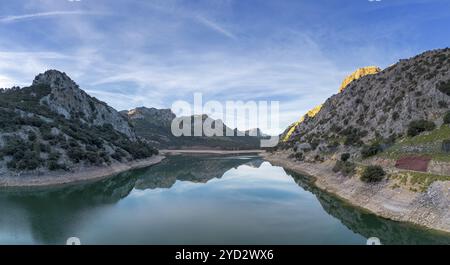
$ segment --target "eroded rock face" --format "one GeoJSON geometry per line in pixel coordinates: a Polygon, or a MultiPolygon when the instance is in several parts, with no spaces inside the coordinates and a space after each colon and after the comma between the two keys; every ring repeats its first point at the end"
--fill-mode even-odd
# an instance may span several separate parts
{"type": "MultiPolygon", "coordinates": [[[[435,207],[442,208],[444,213],[445,212],[450,216],[450,182],[446,181],[446,182],[442,181],[438,181],[436,182],[435,182],[428,188],[427,195],[430,199],[435,207]]],[[[450,222],[450,218],[447,221],[450,222]]]]}
{"type": "Polygon", "coordinates": [[[137,139],[133,131],[130,127],[127,120],[114,109],[105,103],[100,101],[95,98],[90,96],[85,92],[79,88],[79,86],[64,73],[56,70],[49,70],[44,73],[37,75],[33,81],[33,85],[49,85],[51,89],[51,93],[47,96],[41,99],[41,102],[48,105],[51,110],[62,115],[68,119],[79,119],[85,122],[91,123],[95,125],[111,124],[114,129],[124,134],[131,139],[137,139]]]}

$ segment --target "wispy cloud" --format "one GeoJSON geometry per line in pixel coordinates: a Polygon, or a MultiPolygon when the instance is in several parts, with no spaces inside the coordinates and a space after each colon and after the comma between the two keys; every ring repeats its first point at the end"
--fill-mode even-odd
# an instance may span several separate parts
{"type": "Polygon", "coordinates": [[[196,22],[203,26],[208,28],[213,31],[231,39],[236,39],[236,36],[228,29],[216,21],[212,20],[209,15],[202,15],[197,12],[191,10],[180,8],[175,8],[171,5],[166,3],[158,3],[150,2],[145,4],[152,9],[165,14],[169,14],[177,17],[178,18],[189,20],[196,22]]]}
{"type": "Polygon", "coordinates": [[[223,28],[223,27],[216,23],[202,16],[199,15],[195,17],[196,20],[205,26],[227,37],[232,39],[236,39],[235,35],[233,34],[229,31],[223,28]]]}
{"type": "Polygon", "coordinates": [[[56,11],[44,12],[16,15],[6,16],[0,17],[0,22],[3,23],[10,23],[19,22],[25,20],[29,20],[41,18],[52,17],[60,16],[73,15],[98,15],[101,13],[95,12],[91,12],[79,10],[74,10],[76,11],[56,11]]]}

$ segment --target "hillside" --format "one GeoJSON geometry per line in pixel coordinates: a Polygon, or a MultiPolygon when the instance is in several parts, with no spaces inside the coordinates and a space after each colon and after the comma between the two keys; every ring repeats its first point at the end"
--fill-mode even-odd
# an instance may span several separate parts
{"type": "Polygon", "coordinates": [[[315,186],[379,216],[393,220],[412,223],[425,227],[450,232],[450,61],[450,48],[425,52],[409,59],[403,60],[381,71],[376,67],[362,68],[345,78],[338,93],[327,99],[317,111],[311,111],[282,134],[283,141],[263,155],[266,160],[303,175],[314,176],[315,186]]]}
{"type": "MultiPolygon", "coordinates": [[[[313,117],[306,116],[305,120],[297,125],[285,142],[278,146],[283,149],[293,148],[308,160],[321,159],[345,152],[349,153],[355,158],[366,157],[371,151],[375,154],[384,150],[396,143],[442,126],[450,105],[450,49],[428,51],[407,60],[402,60],[396,64],[377,73],[364,76],[349,83],[342,92],[332,96],[323,104],[319,112],[313,117]]],[[[422,151],[417,149],[418,154],[422,151]]]]}
{"type": "MultiPolygon", "coordinates": [[[[238,133],[246,136],[236,136],[238,132],[228,127],[224,124],[224,135],[228,131],[233,132],[235,136],[215,136],[208,137],[203,134],[200,136],[181,136],[177,137],[172,134],[171,127],[172,121],[176,118],[174,113],[169,109],[159,109],[142,107],[126,111],[121,111],[122,114],[127,117],[135,129],[137,135],[144,138],[159,148],[178,149],[188,148],[189,149],[216,149],[233,150],[256,149],[260,149],[260,140],[263,136],[258,128],[255,136],[248,136],[254,134],[247,132],[240,132],[238,133]]],[[[208,122],[214,124],[222,121],[212,119],[206,115],[202,115],[202,123],[208,122]]],[[[194,116],[190,116],[192,126],[194,123],[194,116]]],[[[191,135],[194,135],[193,130],[191,135]]]]}
{"type": "Polygon", "coordinates": [[[149,157],[157,153],[156,149],[138,139],[135,134],[133,129],[122,115],[106,104],[88,95],[73,81],[64,73],[54,70],[50,70],[35,77],[31,86],[20,88],[2,89],[0,93],[0,154],[0,177],[20,175],[27,172],[39,175],[49,171],[67,171],[76,167],[109,165],[114,162],[120,162],[149,157]]]}

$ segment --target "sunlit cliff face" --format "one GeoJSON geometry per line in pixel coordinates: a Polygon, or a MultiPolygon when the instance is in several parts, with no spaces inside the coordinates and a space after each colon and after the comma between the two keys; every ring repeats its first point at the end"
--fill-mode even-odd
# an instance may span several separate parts
{"type": "MultiPolygon", "coordinates": [[[[378,67],[374,66],[369,66],[367,67],[359,68],[354,72],[346,77],[343,81],[339,89],[339,93],[340,93],[345,90],[346,87],[352,82],[364,76],[375,74],[379,73],[382,70],[378,67]]],[[[283,141],[285,142],[289,140],[293,132],[294,132],[298,125],[302,123],[307,117],[312,118],[316,116],[319,111],[320,111],[323,105],[324,104],[320,104],[309,111],[296,122],[289,127],[289,129],[285,135],[284,134],[283,141]]]]}
{"type": "Polygon", "coordinates": [[[343,91],[350,83],[364,76],[369,75],[376,74],[382,71],[381,70],[379,67],[373,66],[367,66],[369,67],[365,67],[357,69],[357,70],[345,78],[341,85],[339,89],[339,93],[343,91]]]}
{"type": "Polygon", "coordinates": [[[310,117],[311,118],[315,116],[321,109],[323,105],[324,104],[320,104],[309,111],[303,116],[301,117],[299,121],[296,122],[292,125],[291,126],[288,131],[283,138],[283,141],[288,141],[293,132],[295,131],[296,127],[304,121],[306,117],[310,117]]]}

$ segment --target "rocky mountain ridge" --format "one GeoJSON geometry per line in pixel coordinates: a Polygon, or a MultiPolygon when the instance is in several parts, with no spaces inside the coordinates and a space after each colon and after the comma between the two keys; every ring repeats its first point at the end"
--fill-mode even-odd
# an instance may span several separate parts
{"type": "Polygon", "coordinates": [[[42,85],[46,85],[50,87],[51,93],[41,99],[41,103],[45,103],[53,111],[64,116],[67,119],[79,119],[83,122],[88,122],[97,125],[111,124],[114,129],[126,135],[133,140],[136,138],[134,132],[130,127],[127,120],[113,108],[95,98],[90,96],[85,92],[69,77],[65,73],[55,70],[49,70],[44,73],[37,75],[32,84],[33,86],[42,85]]]}
{"type": "MultiPolygon", "coordinates": [[[[344,79],[339,89],[339,93],[343,92],[346,87],[352,82],[358,79],[367,75],[375,74],[381,71],[380,67],[372,66],[367,67],[359,68],[344,79]]],[[[324,104],[320,104],[307,112],[305,115],[300,118],[300,120],[294,123],[283,133],[282,138],[283,142],[288,141],[293,133],[300,123],[302,123],[305,119],[310,118],[308,119],[314,118],[321,109],[324,104]]]]}
{"type": "Polygon", "coordinates": [[[37,175],[43,175],[51,171],[67,171],[94,166],[105,166],[113,163],[128,162],[133,160],[146,158],[157,154],[157,150],[147,143],[136,137],[134,130],[123,116],[113,108],[102,102],[90,96],[64,73],[54,70],[50,70],[37,76],[30,87],[4,89],[0,91],[0,154],[0,177],[7,177],[26,174],[37,175]]]}
{"type": "Polygon", "coordinates": [[[401,60],[396,64],[377,73],[364,76],[349,83],[342,92],[332,96],[325,102],[318,113],[313,117],[308,117],[294,129],[287,142],[279,146],[301,146],[298,150],[302,152],[306,150],[313,156],[341,150],[354,152],[365,144],[370,144],[377,141],[393,142],[407,135],[408,129],[412,122],[429,122],[438,127],[443,124],[443,119],[450,103],[450,49],[442,49],[426,52],[406,60],[401,60]]]}
{"type": "Polygon", "coordinates": [[[187,117],[178,117],[169,109],[161,109],[140,107],[126,111],[121,111],[121,114],[126,116],[135,129],[137,136],[141,137],[160,148],[164,148],[175,149],[179,148],[208,149],[259,149],[260,139],[265,136],[260,129],[255,129],[243,132],[228,127],[220,120],[215,120],[206,115],[195,115],[187,117]],[[171,129],[173,119],[182,119],[187,118],[191,121],[191,129],[199,120],[203,124],[219,124],[223,124],[223,136],[207,136],[204,134],[195,137],[192,129],[191,136],[174,136],[171,129]],[[227,132],[232,134],[234,136],[227,136],[227,132]]]}

